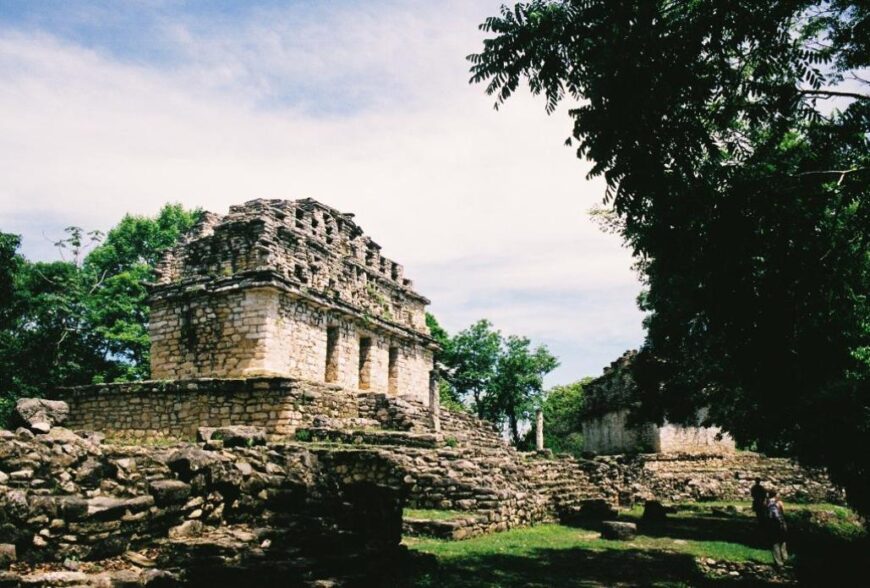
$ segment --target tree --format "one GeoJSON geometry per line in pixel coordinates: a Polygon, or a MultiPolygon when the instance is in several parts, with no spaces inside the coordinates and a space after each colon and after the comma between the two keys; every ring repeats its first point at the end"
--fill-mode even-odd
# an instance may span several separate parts
{"type": "MultiPolygon", "coordinates": [[[[584,402],[584,386],[594,379],[589,377],[566,385],[556,386],[546,391],[541,406],[544,418],[545,446],[557,453],[565,453],[580,457],[583,450],[582,423],[582,413],[584,402]]],[[[534,430],[530,430],[525,443],[529,448],[534,446],[534,430]]]]}
{"type": "Polygon", "coordinates": [[[438,322],[435,316],[430,313],[426,313],[426,323],[431,335],[439,345],[439,349],[434,353],[434,362],[435,370],[438,375],[439,399],[441,406],[450,410],[464,412],[468,410],[457,390],[451,386],[448,380],[449,375],[448,368],[445,362],[446,355],[450,353],[451,339],[446,331],[438,322]]]}
{"type": "Polygon", "coordinates": [[[647,338],[634,367],[641,402],[638,418],[683,422],[707,405],[709,423],[723,426],[741,443],[827,467],[858,510],[870,513],[870,455],[858,449],[870,444],[870,168],[870,96],[860,68],[870,65],[870,11],[864,2],[770,0],[711,0],[704,2],[619,0],[525,2],[486,21],[481,29],[492,33],[481,53],[471,56],[473,81],[486,83],[500,105],[526,80],[533,94],[544,94],[549,113],[566,97],[578,104],[570,110],[578,156],[592,161],[591,176],[605,177],[605,200],[619,219],[614,225],[634,252],[646,286],[640,300],[647,313],[647,338]]]}
{"type": "Polygon", "coordinates": [[[107,349],[88,322],[86,300],[92,288],[77,265],[71,261],[23,263],[16,277],[12,319],[4,330],[2,337],[8,343],[2,349],[4,390],[10,399],[25,395],[44,395],[47,391],[57,387],[91,383],[96,374],[110,380],[118,372],[107,355],[107,349]]]}
{"type": "Polygon", "coordinates": [[[128,216],[103,239],[101,233],[68,226],[65,237],[57,242],[63,261],[47,262],[29,262],[16,252],[21,242],[17,236],[0,233],[0,392],[0,421],[5,421],[16,398],[27,395],[41,395],[57,387],[142,378],[148,376],[147,293],[144,283],[153,278],[153,270],[162,252],[193,226],[200,213],[185,211],[180,205],[166,205],[155,219],[128,216]]]}
{"type": "MultiPolygon", "coordinates": [[[[22,266],[23,260],[17,251],[20,245],[20,236],[0,232],[0,394],[14,386],[13,376],[15,365],[15,352],[16,342],[9,328],[15,323],[15,286],[22,266]]],[[[5,421],[11,409],[10,404],[5,397],[0,396],[0,423],[5,421]]]]}
{"type": "Polygon", "coordinates": [[[22,260],[17,251],[20,245],[20,236],[0,232],[0,329],[5,328],[11,318],[11,309],[15,291],[14,286],[15,280],[22,264],[22,260]]]}
{"type": "Polygon", "coordinates": [[[487,419],[507,427],[515,444],[521,441],[519,430],[521,422],[527,422],[541,401],[544,376],[558,366],[558,362],[543,345],[532,349],[529,338],[515,336],[503,337],[488,320],[482,319],[451,337],[438,323],[434,316],[427,314],[427,323],[433,336],[442,348],[435,356],[436,368],[442,377],[441,400],[445,407],[454,410],[466,410],[470,407],[480,419],[487,419]]]}
{"type": "Polygon", "coordinates": [[[454,335],[444,349],[443,358],[446,367],[445,374],[447,380],[454,391],[455,397],[464,401],[472,406],[479,418],[485,418],[493,413],[488,407],[491,403],[487,397],[496,373],[496,368],[502,344],[501,334],[493,329],[491,323],[487,320],[483,319],[454,335]]]}
{"type": "Polygon", "coordinates": [[[108,351],[124,371],[123,379],[140,379],[148,377],[150,370],[149,362],[150,344],[147,330],[148,312],[146,283],[153,279],[153,272],[163,253],[194,226],[201,214],[200,210],[187,211],[179,204],[166,204],[155,218],[127,215],[110,231],[101,245],[89,253],[84,262],[84,271],[89,281],[95,285],[87,300],[90,321],[96,333],[102,338],[108,351]]]}
{"type": "Polygon", "coordinates": [[[516,446],[521,442],[519,423],[533,421],[535,411],[542,404],[543,388],[543,377],[560,364],[544,345],[532,349],[530,340],[524,337],[510,336],[505,339],[497,360],[495,372],[491,387],[492,392],[483,398],[481,403],[486,417],[498,423],[506,422],[512,440],[516,446]]]}

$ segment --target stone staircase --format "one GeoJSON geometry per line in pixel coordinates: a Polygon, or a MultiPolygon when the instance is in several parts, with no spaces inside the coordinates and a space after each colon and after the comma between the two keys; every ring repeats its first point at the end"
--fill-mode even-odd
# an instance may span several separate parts
{"type": "Polygon", "coordinates": [[[426,406],[413,400],[372,393],[359,394],[359,417],[350,422],[315,420],[319,426],[297,430],[298,440],[374,449],[393,462],[403,473],[409,508],[469,513],[453,520],[406,520],[405,531],[411,534],[427,534],[456,539],[541,522],[558,520],[579,509],[589,500],[604,498],[581,463],[571,458],[552,459],[547,454],[521,453],[508,445],[495,426],[471,415],[445,410],[440,412],[441,432],[434,433],[431,414],[426,406]]]}

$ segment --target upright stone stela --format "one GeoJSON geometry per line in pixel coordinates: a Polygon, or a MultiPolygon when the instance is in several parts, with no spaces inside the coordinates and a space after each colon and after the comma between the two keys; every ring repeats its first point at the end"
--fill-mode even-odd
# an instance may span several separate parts
{"type": "Polygon", "coordinates": [[[345,388],[414,397],[427,405],[435,344],[425,323],[425,308],[429,301],[414,291],[412,282],[404,277],[402,266],[380,254],[380,246],[362,233],[352,216],[312,200],[257,200],[231,207],[226,217],[207,212],[192,233],[165,256],[158,268],[158,278],[151,291],[151,372],[154,379],[289,377],[336,384],[345,388]]]}

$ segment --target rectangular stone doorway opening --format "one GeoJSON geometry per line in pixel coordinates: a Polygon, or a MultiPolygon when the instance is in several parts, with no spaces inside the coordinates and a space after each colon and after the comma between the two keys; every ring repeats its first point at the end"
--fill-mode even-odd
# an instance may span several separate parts
{"type": "Polygon", "coordinates": [[[325,371],[325,382],[336,382],[338,378],[338,353],[339,327],[335,326],[327,328],[326,358],[325,371]]]}
{"type": "Polygon", "coordinates": [[[366,390],[370,389],[371,379],[371,354],[372,340],[368,337],[364,337],[360,339],[359,346],[359,389],[366,390]]]}
{"type": "Polygon", "coordinates": [[[398,359],[399,351],[398,347],[390,347],[389,350],[388,377],[388,393],[392,395],[398,395],[398,359]]]}

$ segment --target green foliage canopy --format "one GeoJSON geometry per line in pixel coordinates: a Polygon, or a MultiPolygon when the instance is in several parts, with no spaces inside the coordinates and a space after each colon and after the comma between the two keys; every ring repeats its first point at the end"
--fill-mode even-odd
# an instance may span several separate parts
{"type": "Polygon", "coordinates": [[[441,400],[447,408],[464,410],[468,406],[481,418],[506,426],[514,443],[521,443],[520,423],[529,421],[542,401],[544,376],[558,366],[558,361],[543,344],[533,348],[529,338],[514,336],[503,337],[488,320],[482,319],[451,337],[437,322],[434,316],[428,315],[427,323],[433,336],[442,347],[436,357],[436,363],[442,378],[441,400]]]}
{"type": "Polygon", "coordinates": [[[640,304],[647,313],[647,338],[634,367],[641,403],[640,418],[680,422],[707,406],[710,421],[727,429],[741,444],[797,456],[807,463],[827,466],[834,480],[844,485],[851,502],[864,513],[870,512],[870,454],[860,448],[870,446],[870,147],[870,101],[864,69],[870,64],[870,6],[858,1],[722,0],[695,2],[624,0],[534,1],[506,9],[480,26],[490,34],[481,53],[471,56],[473,82],[488,82],[487,91],[503,103],[526,81],[532,93],[544,95],[548,112],[568,98],[578,156],[592,161],[590,176],[603,176],[607,186],[605,200],[619,217],[618,229],[635,254],[646,285],[640,304]]]}
{"type": "Polygon", "coordinates": [[[545,346],[531,347],[531,341],[526,337],[508,336],[503,342],[501,353],[499,354],[492,386],[492,392],[485,403],[489,417],[497,422],[503,419],[507,422],[508,430],[515,445],[521,442],[519,426],[521,421],[533,421],[535,412],[542,402],[543,392],[543,377],[560,365],[558,361],[545,346]]]}
{"type": "Polygon", "coordinates": [[[82,268],[87,280],[96,286],[86,300],[90,322],[117,365],[122,368],[126,379],[141,379],[148,376],[150,343],[147,332],[148,312],[146,283],[153,279],[153,272],[163,252],[177,242],[180,237],[191,229],[201,214],[199,210],[187,211],[179,204],[168,204],[162,208],[155,218],[127,215],[108,233],[104,242],[87,255],[82,268]]]}
{"type": "MultiPolygon", "coordinates": [[[[557,453],[565,453],[580,457],[583,451],[582,422],[584,399],[584,386],[590,382],[593,378],[586,378],[566,385],[556,386],[546,391],[541,407],[544,418],[544,437],[545,447],[550,449],[557,453]]],[[[533,429],[529,434],[528,445],[532,445],[533,429]]]]}
{"type": "Polygon", "coordinates": [[[55,387],[144,378],[149,374],[146,282],[153,278],[153,270],[162,252],[193,226],[199,216],[199,211],[186,211],[179,205],[166,205],[155,218],[127,215],[104,239],[99,232],[86,233],[78,227],[67,227],[67,237],[57,242],[64,260],[51,262],[30,262],[16,252],[21,243],[18,236],[0,233],[0,400],[0,420],[4,420],[17,396],[42,395],[55,387]]]}

